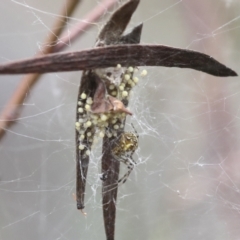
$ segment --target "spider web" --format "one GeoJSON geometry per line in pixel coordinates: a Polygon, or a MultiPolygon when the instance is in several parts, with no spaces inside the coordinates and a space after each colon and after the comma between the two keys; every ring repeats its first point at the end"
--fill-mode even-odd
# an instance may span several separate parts
{"type": "MultiPolygon", "coordinates": [[[[133,123],[140,136],[139,148],[133,157],[138,163],[126,183],[119,187],[116,226],[116,239],[166,239],[240,239],[239,223],[240,211],[240,180],[239,119],[240,85],[239,78],[218,78],[189,69],[160,68],[147,68],[148,75],[140,79],[139,83],[134,89],[129,107],[134,114],[132,118],[128,118],[127,129],[132,131],[130,123],[133,123]]],[[[76,209],[76,204],[72,195],[75,191],[75,155],[74,128],[76,100],[80,77],[80,72],[45,74],[34,88],[29,91],[17,123],[8,130],[0,146],[0,208],[1,214],[0,239],[105,239],[102,215],[100,170],[101,166],[101,152],[100,143],[96,145],[91,155],[91,161],[88,173],[86,200],[86,218],[76,209]]],[[[240,30],[240,2],[235,0],[204,0],[200,1],[196,0],[150,0],[141,2],[129,26],[133,27],[140,22],[144,23],[141,43],[153,43],[196,50],[206,53],[240,73],[239,43],[240,30]]],[[[14,0],[1,2],[0,41],[0,58],[1,63],[33,56],[42,46],[42,42],[52,25],[64,1],[40,1],[35,0],[27,1],[14,0]]],[[[94,27],[87,31],[83,37],[74,43],[68,42],[68,52],[92,47],[100,28],[106,19],[102,18],[100,23],[93,23],[94,27]]],[[[1,76],[0,111],[4,106],[19,82],[21,76],[1,76]]],[[[83,16],[95,6],[102,3],[96,0],[82,2],[66,26],[68,31],[77,21],[84,21],[83,16]]],[[[126,166],[122,166],[120,176],[127,171],[126,166]]],[[[110,12],[106,12],[103,17],[108,17],[110,12]]]]}

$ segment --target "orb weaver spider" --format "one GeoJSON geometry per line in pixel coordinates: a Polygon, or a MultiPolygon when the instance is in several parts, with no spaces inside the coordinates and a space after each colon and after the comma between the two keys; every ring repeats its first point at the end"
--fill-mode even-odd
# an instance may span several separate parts
{"type": "Polygon", "coordinates": [[[121,134],[116,146],[114,148],[112,151],[113,155],[118,161],[122,162],[127,165],[128,169],[127,173],[121,178],[118,181],[118,183],[125,183],[126,181],[133,169],[136,164],[132,157],[136,149],[138,148],[139,136],[136,130],[133,125],[134,124],[131,124],[133,128],[135,133],[131,132],[124,132],[121,134]]]}

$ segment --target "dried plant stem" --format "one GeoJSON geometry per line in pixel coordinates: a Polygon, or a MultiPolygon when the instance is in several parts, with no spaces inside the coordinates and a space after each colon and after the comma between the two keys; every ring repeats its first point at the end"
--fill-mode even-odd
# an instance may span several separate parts
{"type": "Polygon", "coordinates": [[[103,211],[105,231],[106,236],[108,240],[114,240],[115,227],[116,211],[117,199],[118,187],[118,183],[120,167],[120,161],[113,159],[112,153],[111,142],[115,142],[115,139],[109,139],[108,137],[104,137],[103,142],[103,146],[102,153],[103,151],[102,162],[102,173],[107,173],[108,177],[104,182],[103,180],[102,195],[102,199],[103,211]]]}
{"type": "MultiPolygon", "coordinates": [[[[5,107],[3,111],[0,116],[1,121],[0,122],[0,138],[2,137],[5,130],[8,126],[10,126],[17,117],[20,110],[19,108],[22,104],[26,96],[27,91],[36,83],[39,78],[41,74],[39,73],[35,73],[33,74],[29,74],[24,76],[14,93],[5,107]]],[[[72,13],[80,1],[78,0],[68,0],[66,6],[65,3],[59,14],[59,16],[55,22],[50,33],[46,39],[44,43],[44,48],[36,56],[40,56],[44,54],[48,54],[52,52],[54,43],[56,42],[64,27],[67,19],[72,13]]]]}
{"type": "Polygon", "coordinates": [[[218,77],[237,76],[236,72],[206,54],[191,50],[175,48],[162,45],[147,45],[130,44],[126,45],[117,45],[90,49],[76,52],[71,52],[52,54],[45,56],[32,59],[28,59],[0,65],[0,74],[15,74],[35,72],[45,73],[48,72],[73,71],[89,69],[112,67],[116,66],[119,62],[123,66],[155,66],[174,67],[195,69],[218,77]]]}

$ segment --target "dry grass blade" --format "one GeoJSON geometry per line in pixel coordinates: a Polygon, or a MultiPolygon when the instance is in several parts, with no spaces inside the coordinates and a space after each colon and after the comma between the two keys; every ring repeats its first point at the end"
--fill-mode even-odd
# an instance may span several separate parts
{"type": "MultiPolygon", "coordinates": [[[[140,39],[142,24],[133,29],[125,38],[121,35],[124,31],[129,21],[139,2],[138,0],[130,0],[113,13],[110,19],[103,28],[100,33],[97,41],[95,45],[96,47],[110,44],[123,42],[121,43],[128,43],[128,41],[139,43],[140,39]]],[[[115,112],[124,112],[131,115],[131,112],[127,110],[123,103],[117,99],[110,96],[107,98],[105,83],[90,69],[89,71],[85,71],[83,72],[78,95],[78,101],[82,102],[81,95],[87,93],[87,96],[93,99],[91,110],[92,114],[115,112]]],[[[97,127],[94,127],[79,131],[81,129],[76,129],[76,170],[77,174],[76,185],[77,207],[79,209],[84,209],[84,201],[86,180],[89,160],[89,155],[86,155],[86,149],[90,150],[92,145],[92,137],[94,134],[97,127]],[[81,140],[80,132],[84,132],[84,140],[81,140]],[[91,133],[91,137],[86,136],[90,129],[91,133]],[[84,146],[84,149],[79,149],[79,145],[84,146]]],[[[79,112],[77,107],[76,116],[76,123],[84,116],[79,112]]],[[[96,69],[94,65],[92,69],[96,69]]],[[[114,220],[113,223],[113,229],[114,227],[114,220]]]]}
{"type": "Polygon", "coordinates": [[[105,231],[107,238],[112,240],[114,239],[115,227],[116,210],[117,200],[118,186],[117,186],[119,174],[120,164],[120,162],[113,159],[112,155],[112,151],[111,144],[114,140],[115,139],[109,139],[108,137],[104,137],[103,142],[103,148],[102,167],[102,171],[103,173],[107,173],[107,178],[103,183],[102,193],[103,197],[102,201],[103,205],[103,209],[104,221],[105,231]]]}
{"type": "Polygon", "coordinates": [[[0,65],[0,74],[10,74],[31,73],[36,72],[41,73],[67,71],[74,71],[87,69],[111,67],[115,66],[119,63],[123,66],[161,66],[170,67],[189,68],[204,72],[218,77],[237,76],[236,72],[206,54],[191,50],[175,48],[162,45],[144,45],[133,44],[129,45],[119,45],[97,48],[76,52],[62,53],[47,55],[47,56],[24,60],[16,62],[0,65]]]}
{"type": "Polygon", "coordinates": [[[99,34],[98,38],[101,43],[102,41],[104,45],[108,45],[116,43],[119,43],[119,38],[120,40],[121,36],[129,22],[140,1],[141,0],[130,0],[125,4],[118,9],[114,13],[106,24],[103,28],[99,34]]]}

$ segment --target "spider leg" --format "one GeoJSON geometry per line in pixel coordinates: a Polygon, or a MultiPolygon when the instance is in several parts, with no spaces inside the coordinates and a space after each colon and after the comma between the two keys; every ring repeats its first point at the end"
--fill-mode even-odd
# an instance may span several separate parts
{"type": "Polygon", "coordinates": [[[136,164],[136,163],[133,159],[132,157],[133,153],[128,157],[126,158],[121,157],[119,160],[120,161],[127,165],[128,170],[126,174],[118,180],[118,183],[122,183],[120,182],[124,183],[126,182],[129,176],[134,168],[134,167],[136,164]]]}
{"type": "Polygon", "coordinates": [[[135,134],[137,138],[138,140],[139,138],[139,137],[138,133],[135,128],[133,124],[131,122],[132,127],[134,130],[135,134]]]}

